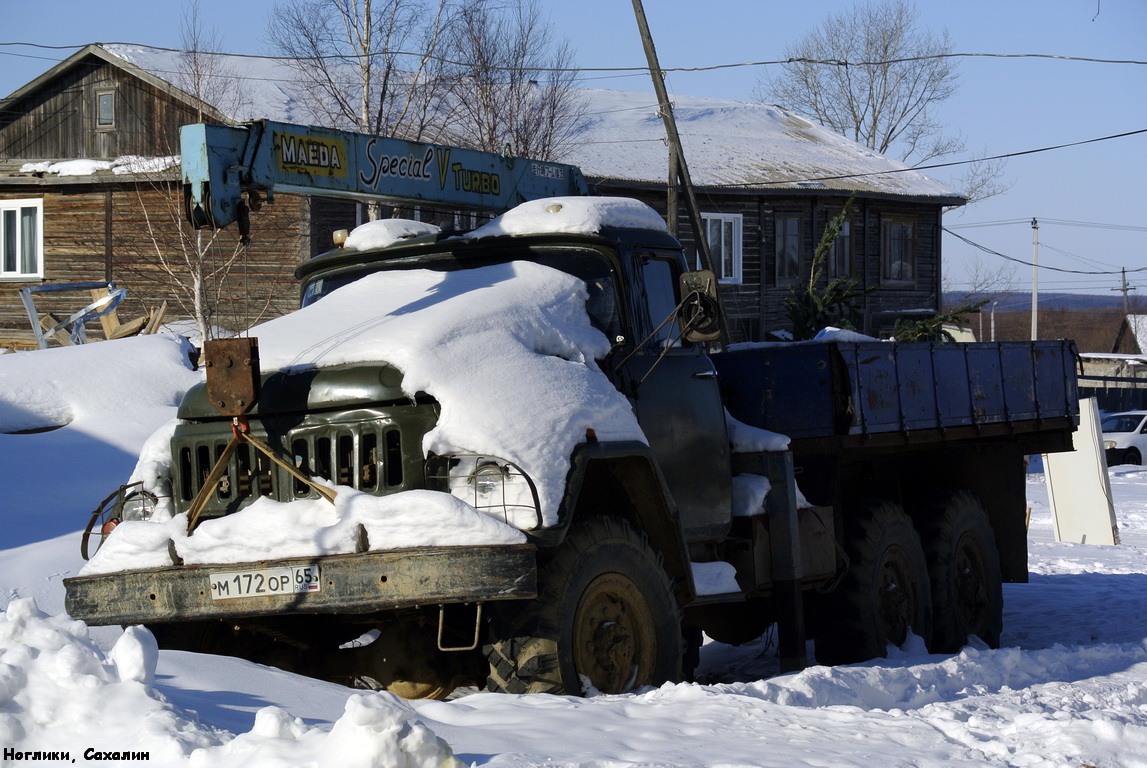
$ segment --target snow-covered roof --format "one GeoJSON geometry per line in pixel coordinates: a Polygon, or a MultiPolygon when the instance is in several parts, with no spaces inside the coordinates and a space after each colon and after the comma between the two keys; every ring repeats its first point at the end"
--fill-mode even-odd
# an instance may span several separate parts
{"type": "MultiPolygon", "coordinates": [[[[777,106],[704,97],[678,95],[672,96],[678,131],[681,136],[694,184],[703,187],[842,190],[930,198],[954,198],[960,195],[934,179],[777,106]]],[[[662,139],[666,136],[655,98],[651,94],[601,90],[584,91],[590,103],[586,114],[591,120],[584,133],[585,140],[567,160],[580,166],[586,175],[659,183],[667,178],[667,151],[662,139]]]]}
{"type": "Polygon", "coordinates": [[[1133,335],[1138,348],[1142,352],[1147,352],[1147,314],[1127,314],[1125,318],[1128,328],[1133,335]]]}
{"type": "MultiPolygon", "coordinates": [[[[673,95],[677,123],[695,186],[730,190],[829,190],[926,199],[948,204],[963,202],[960,195],[940,182],[778,106],[696,96],[673,95]]],[[[572,153],[560,160],[578,165],[588,177],[656,184],[665,183],[668,165],[664,128],[653,94],[599,89],[581,91],[585,98],[587,122],[572,153]]],[[[304,124],[318,122],[298,97],[297,72],[283,60],[254,57],[223,56],[222,68],[242,78],[240,105],[232,117],[241,121],[261,118],[304,124]]],[[[108,44],[102,50],[156,77],[172,83],[178,79],[180,53],[137,45],[108,44]]]]}

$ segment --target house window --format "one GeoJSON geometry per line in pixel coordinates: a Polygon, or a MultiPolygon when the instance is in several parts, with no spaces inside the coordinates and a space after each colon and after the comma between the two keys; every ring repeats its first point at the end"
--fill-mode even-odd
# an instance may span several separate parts
{"type": "Polygon", "coordinates": [[[727,283],[740,283],[742,279],[742,236],[743,218],[741,214],[701,213],[706,230],[706,235],[713,261],[713,266],[720,282],[727,283]]]}
{"type": "Polygon", "coordinates": [[[835,240],[829,251],[827,269],[830,278],[839,278],[852,276],[852,257],[850,223],[844,220],[841,224],[835,240]]]}
{"type": "Polygon", "coordinates": [[[0,200],[0,278],[20,279],[42,276],[42,201],[38,199],[26,200],[0,200]]]}
{"type": "Polygon", "coordinates": [[[882,222],[881,257],[881,282],[885,284],[914,284],[916,276],[915,225],[912,220],[896,218],[884,218],[882,222]]]}
{"type": "Polygon", "coordinates": [[[101,91],[96,93],[97,111],[97,118],[96,123],[97,129],[110,129],[115,127],[115,91],[101,91]]]}
{"type": "Polygon", "coordinates": [[[778,285],[800,279],[801,218],[797,213],[777,213],[775,217],[776,241],[776,273],[778,285]]]}

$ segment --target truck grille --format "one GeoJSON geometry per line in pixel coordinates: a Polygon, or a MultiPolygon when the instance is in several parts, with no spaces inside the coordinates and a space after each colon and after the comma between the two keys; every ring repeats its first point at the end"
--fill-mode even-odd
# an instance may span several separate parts
{"type": "MultiPolygon", "coordinates": [[[[290,446],[284,460],[291,461],[304,474],[374,494],[383,494],[400,490],[404,482],[401,431],[396,427],[375,422],[337,428],[328,427],[295,429],[281,444],[290,446]]],[[[203,512],[204,516],[213,517],[233,512],[259,497],[268,497],[281,502],[318,496],[309,486],[291,475],[249,444],[241,443],[233,454],[223,475],[203,512]]],[[[196,496],[230,439],[220,436],[209,438],[177,438],[173,442],[176,486],[182,512],[196,496]]]]}

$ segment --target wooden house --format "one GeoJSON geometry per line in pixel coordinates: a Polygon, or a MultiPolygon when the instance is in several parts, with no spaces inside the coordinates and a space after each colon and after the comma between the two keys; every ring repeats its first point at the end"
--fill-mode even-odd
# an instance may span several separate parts
{"type": "MultiPolygon", "coordinates": [[[[114,281],[129,288],[122,312],[135,316],[167,300],[170,316],[186,315],[194,300],[205,301],[214,309],[212,323],[233,331],[288,310],[296,303],[293,269],[304,259],[329,247],[331,230],[354,225],[361,215],[353,204],[281,194],[254,218],[255,241],[242,248],[234,232],[193,232],[182,221],[182,193],[177,166],[143,166],[132,157],[161,158],[176,155],[178,125],[188,122],[264,118],[302,123],[313,122],[289,95],[294,72],[277,60],[245,59],[234,67],[248,87],[227,115],[181,87],[182,54],[136,46],[88,46],[0,102],[0,343],[27,343],[34,334],[16,290],[24,286],[79,281],[114,281]],[[205,296],[193,296],[186,275],[192,267],[203,270],[205,296]]],[[[861,332],[886,336],[898,318],[938,311],[941,298],[940,220],[944,209],[965,201],[940,183],[778,107],[678,95],[675,110],[716,264],[735,340],[759,340],[789,326],[784,301],[809,280],[813,253],[828,222],[849,206],[819,282],[855,277],[861,332]]],[[[562,160],[581,166],[597,193],[640,198],[668,217],[667,154],[655,101],[651,94],[585,90],[586,120],[576,149],[562,160]]],[[[46,308],[65,315],[74,308],[45,293],[46,308]]],[[[693,240],[682,209],[679,236],[689,249],[693,240]]]]}

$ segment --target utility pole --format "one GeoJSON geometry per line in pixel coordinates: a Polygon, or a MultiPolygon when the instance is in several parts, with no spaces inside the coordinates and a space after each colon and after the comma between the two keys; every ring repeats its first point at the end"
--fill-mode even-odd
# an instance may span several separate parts
{"type": "MultiPolygon", "coordinates": [[[[668,199],[668,220],[675,237],[677,188],[684,192],[685,201],[698,255],[702,269],[711,270],[716,274],[705,230],[696,199],[682,145],[655,48],[641,0],[632,0],[638,26],[669,144],[670,152],[670,179],[668,199]]],[[[720,324],[721,332],[719,344],[722,349],[728,344],[728,332],[722,307],[720,324]]]]}
{"type": "Polygon", "coordinates": [[[1031,224],[1033,235],[1033,267],[1032,288],[1031,311],[1031,340],[1036,341],[1038,337],[1038,260],[1039,244],[1038,231],[1039,227],[1037,219],[1033,217],[1031,224]]]}
{"type": "MultiPolygon", "coordinates": [[[[714,269],[705,231],[702,223],[682,145],[655,48],[641,0],[633,0],[633,5],[654,88],[659,104],[659,111],[662,117],[670,148],[670,169],[676,171],[676,177],[673,182],[683,188],[692,229],[703,269],[714,269]]],[[[669,216],[676,217],[676,211],[670,211],[669,216]]]]}
{"type": "Polygon", "coordinates": [[[1110,290],[1121,290],[1123,299],[1123,316],[1126,318],[1129,314],[1129,307],[1128,292],[1136,289],[1133,287],[1129,287],[1126,278],[1126,269],[1121,267],[1121,288],[1113,288],[1110,290]]]}

